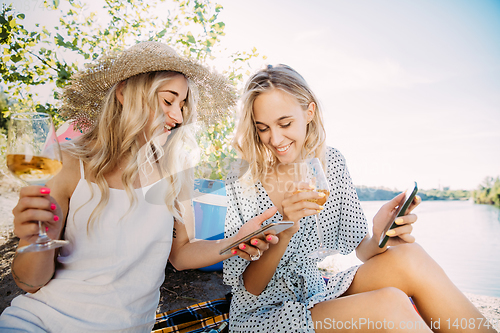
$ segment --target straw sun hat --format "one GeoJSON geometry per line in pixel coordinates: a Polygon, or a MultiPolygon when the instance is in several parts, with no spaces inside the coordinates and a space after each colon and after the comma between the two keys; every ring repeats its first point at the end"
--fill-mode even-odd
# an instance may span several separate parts
{"type": "Polygon", "coordinates": [[[227,115],[236,102],[235,89],[225,77],[212,71],[206,67],[191,59],[179,57],[171,47],[159,42],[148,41],[137,44],[122,52],[103,56],[98,59],[95,63],[88,65],[86,69],[78,72],[72,78],[70,85],[64,88],[62,99],[63,104],[59,111],[62,116],[72,121],[76,127],[84,131],[90,130],[96,123],[101,110],[103,100],[107,92],[114,84],[136,75],[149,72],[160,71],[173,71],[182,73],[193,81],[198,92],[199,98],[197,106],[198,118],[208,124],[215,122],[219,116],[227,115]]]}

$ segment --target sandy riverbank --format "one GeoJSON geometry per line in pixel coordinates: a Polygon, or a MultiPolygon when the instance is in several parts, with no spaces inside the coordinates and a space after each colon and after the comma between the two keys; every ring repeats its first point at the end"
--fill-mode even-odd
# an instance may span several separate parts
{"type": "MultiPolygon", "coordinates": [[[[165,311],[189,305],[200,301],[224,297],[231,289],[222,284],[222,274],[217,272],[204,272],[196,270],[177,272],[169,265],[166,270],[166,279],[161,288],[161,298],[158,311],[165,311]]],[[[10,264],[18,241],[12,234],[12,208],[16,205],[18,197],[18,186],[0,176],[0,253],[1,257],[0,266],[0,312],[9,305],[11,300],[23,292],[14,283],[10,274],[10,264]]],[[[465,294],[489,321],[495,324],[495,329],[500,330],[500,298],[479,295],[465,294]]]]}

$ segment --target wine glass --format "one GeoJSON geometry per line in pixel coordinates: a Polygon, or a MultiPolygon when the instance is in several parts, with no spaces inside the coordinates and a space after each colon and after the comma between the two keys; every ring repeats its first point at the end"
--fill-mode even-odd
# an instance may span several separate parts
{"type": "MultiPolygon", "coordinates": [[[[9,170],[18,178],[29,185],[39,185],[44,186],[47,181],[59,172],[62,167],[62,162],[61,153],[52,119],[50,115],[44,113],[34,112],[27,112],[23,113],[13,113],[11,117],[8,131],[7,154],[7,165],[9,170]]],[[[35,243],[17,249],[18,253],[27,252],[35,252],[44,251],[60,247],[69,243],[68,241],[60,240],[53,240],[47,236],[42,221],[38,221],[39,229],[39,236],[35,243]]]]}
{"type": "MultiPolygon", "coordinates": [[[[328,182],[319,159],[317,158],[313,158],[302,162],[294,163],[294,176],[296,182],[306,182],[311,186],[313,191],[324,193],[326,196],[316,199],[311,199],[307,201],[315,202],[321,206],[325,204],[330,193],[328,182]]],[[[319,223],[318,214],[315,214],[316,224],[319,241],[319,248],[308,254],[308,257],[314,259],[324,259],[325,257],[339,253],[339,251],[325,247],[324,242],[323,232],[319,223]]],[[[296,192],[306,191],[307,190],[301,189],[296,192]]]]}

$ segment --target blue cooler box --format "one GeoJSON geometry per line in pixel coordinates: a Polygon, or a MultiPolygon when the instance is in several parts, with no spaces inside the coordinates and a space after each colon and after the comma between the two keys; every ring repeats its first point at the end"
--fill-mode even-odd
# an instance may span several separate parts
{"type": "MultiPolygon", "coordinates": [[[[215,240],[224,238],[224,227],[227,208],[227,202],[225,182],[221,180],[195,179],[193,204],[195,217],[195,237],[198,239],[215,240]]],[[[224,268],[222,261],[213,265],[201,268],[202,271],[220,271],[224,268]]]]}

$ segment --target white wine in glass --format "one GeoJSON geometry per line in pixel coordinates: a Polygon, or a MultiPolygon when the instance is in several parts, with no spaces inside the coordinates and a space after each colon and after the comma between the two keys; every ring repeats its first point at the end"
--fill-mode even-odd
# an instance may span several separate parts
{"type": "MultiPolygon", "coordinates": [[[[44,113],[34,112],[26,112],[24,113],[13,113],[11,117],[8,131],[7,154],[7,165],[12,174],[29,185],[43,185],[62,169],[62,160],[61,153],[52,119],[50,115],[44,113]]],[[[36,252],[48,250],[60,247],[69,243],[68,241],[60,240],[53,240],[47,236],[42,221],[38,221],[39,229],[39,234],[35,243],[17,249],[18,253],[27,252],[36,252]]]]}
{"type": "MultiPolygon", "coordinates": [[[[319,205],[323,206],[326,202],[330,193],[328,182],[319,159],[317,158],[313,158],[305,161],[304,162],[294,163],[294,176],[296,182],[306,182],[311,186],[313,191],[324,193],[326,196],[316,199],[311,199],[306,201],[316,202],[319,205]]],[[[308,254],[308,257],[315,259],[323,259],[331,255],[339,253],[339,251],[327,248],[324,244],[324,240],[323,231],[319,223],[318,214],[315,214],[316,225],[319,241],[319,247],[314,251],[308,254]]],[[[306,191],[304,190],[300,190],[296,192],[306,191]]]]}

